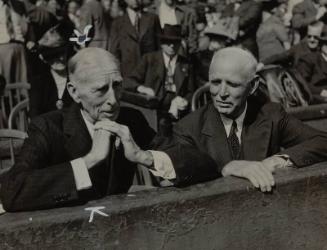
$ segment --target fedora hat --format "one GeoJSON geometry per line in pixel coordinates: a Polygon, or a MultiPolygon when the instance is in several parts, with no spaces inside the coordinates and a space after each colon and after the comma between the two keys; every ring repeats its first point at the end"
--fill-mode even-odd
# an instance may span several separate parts
{"type": "Polygon", "coordinates": [[[175,25],[165,24],[163,29],[161,33],[158,35],[161,40],[167,40],[180,41],[182,38],[181,32],[182,33],[181,25],[175,25]]]}

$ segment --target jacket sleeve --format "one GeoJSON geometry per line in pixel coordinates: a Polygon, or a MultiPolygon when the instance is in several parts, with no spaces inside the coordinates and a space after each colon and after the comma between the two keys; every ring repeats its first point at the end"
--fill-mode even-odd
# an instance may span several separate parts
{"type": "Polygon", "coordinates": [[[145,81],[146,72],[148,68],[148,63],[147,56],[143,56],[140,62],[137,66],[133,71],[133,72],[128,75],[124,80],[124,89],[131,91],[136,92],[138,86],[140,85],[144,85],[145,81]]]}
{"type": "Polygon", "coordinates": [[[298,167],[302,167],[314,164],[323,161],[327,161],[327,134],[323,132],[306,125],[300,121],[293,117],[287,114],[281,106],[279,112],[280,110],[281,117],[279,121],[279,131],[281,131],[281,145],[284,149],[280,153],[288,155],[294,164],[298,167]]]}
{"type": "Polygon", "coordinates": [[[47,127],[43,121],[39,120],[39,122],[31,122],[29,129],[29,136],[25,141],[15,165],[3,176],[0,194],[4,209],[10,212],[17,211],[45,209],[73,204],[78,201],[78,194],[75,183],[72,168],[70,162],[65,162],[50,166],[46,165],[47,159],[51,153],[51,144],[46,137],[47,130],[41,129],[47,127]]]}

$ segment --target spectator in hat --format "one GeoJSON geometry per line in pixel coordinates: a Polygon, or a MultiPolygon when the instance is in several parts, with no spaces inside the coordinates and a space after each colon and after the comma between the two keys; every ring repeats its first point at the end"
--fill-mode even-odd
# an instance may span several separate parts
{"type": "Polygon", "coordinates": [[[215,52],[234,43],[237,35],[231,31],[224,26],[217,23],[214,27],[208,28],[204,31],[205,35],[209,38],[209,44],[207,49],[199,52],[195,55],[194,59],[194,63],[197,77],[196,82],[199,87],[208,82],[209,67],[213,56],[215,52]]]}
{"type": "Polygon", "coordinates": [[[196,18],[196,10],[185,5],[179,5],[176,0],[159,0],[156,4],[156,12],[159,17],[161,28],[163,29],[165,24],[176,25],[181,25],[182,29],[182,48],[181,53],[185,55],[195,53],[197,49],[197,41],[196,18]]]}
{"type": "Polygon", "coordinates": [[[140,63],[132,73],[127,76],[125,83],[125,88],[129,90],[134,91],[151,96],[156,96],[160,100],[159,115],[163,117],[171,116],[175,119],[179,119],[181,115],[187,113],[194,89],[194,68],[188,59],[177,53],[181,44],[182,37],[180,25],[172,25],[166,24],[164,27],[163,32],[160,36],[161,48],[159,51],[150,53],[144,55],[140,63]]]}
{"type": "Polygon", "coordinates": [[[126,5],[127,3],[126,11],[124,15],[115,19],[112,24],[110,35],[110,47],[109,51],[115,55],[120,60],[121,72],[124,77],[131,73],[140,62],[142,57],[146,53],[156,51],[159,47],[159,43],[157,35],[161,32],[158,16],[154,14],[143,12],[142,8],[143,6],[139,0],[125,0],[126,5]]]}
{"type": "Polygon", "coordinates": [[[66,85],[68,81],[67,66],[67,61],[73,53],[71,45],[68,42],[70,32],[67,32],[66,27],[59,24],[45,33],[43,37],[39,41],[39,47],[38,51],[40,57],[43,62],[42,69],[39,74],[32,76],[30,81],[31,85],[30,96],[30,116],[34,117],[53,110],[61,109],[70,105],[72,100],[66,88],[66,85]]]}
{"type": "Polygon", "coordinates": [[[327,102],[327,30],[325,26],[321,36],[319,40],[320,40],[320,49],[314,53],[307,54],[299,59],[298,65],[296,69],[302,76],[307,82],[308,86],[312,93],[314,98],[314,102],[317,103],[327,102]]]}
{"type": "Polygon", "coordinates": [[[297,44],[293,46],[288,50],[284,52],[277,54],[273,55],[262,60],[262,63],[267,64],[279,64],[285,67],[294,67],[296,68],[299,58],[304,57],[308,54],[315,53],[319,48],[319,39],[320,39],[323,27],[323,22],[316,22],[309,25],[307,31],[306,37],[297,44]]]}

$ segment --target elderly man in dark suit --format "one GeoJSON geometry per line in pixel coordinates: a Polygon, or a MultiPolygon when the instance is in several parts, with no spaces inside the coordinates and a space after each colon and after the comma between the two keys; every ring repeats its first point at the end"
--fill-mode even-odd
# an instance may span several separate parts
{"type": "Polygon", "coordinates": [[[194,69],[188,59],[182,56],[177,53],[181,44],[182,37],[181,34],[181,25],[170,25],[166,24],[164,28],[163,32],[160,36],[161,44],[161,50],[144,55],[140,63],[131,74],[129,74],[124,83],[126,89],[139,92],[146,95],[159,97],[158,98],[161,104],[159,108],[161,112],[167,113],[169,111],[177,119],[179,112],[185,111],[188,107],[195,89],[194,84],[194,69]]]}
{"type": "Polygon", "coordinates": [[[260,104],[249,97],[256,90],[258,83],[255,77],[257,62],[251,53],[240,48],[230,47],[216,52],[211,64],[209,74],[212,102],[187,116],[177,123],[174,129],[174,137],[176,144],[196,146],[201,152],[207,152],[216,162],[223,176],[234,176],[249,179],[255,187],[260,187],[262,191],[270,191],[274,183],[273,172],[277,169],[284,168],[289,166],[302,167],[327,159],[327,135],[308,126],[287,114],[278,104],[270,103],[260,104]]]}
{"type": "Polygon", "coordinates": [[[118,18],[113,21],[110,34],[110,47],[109,51],[113,53],[121,62],[121,70],[123,77],[132,72],[141,60],[142,56],[146,53],[156,51],[159,47],[159,43],[157,35],[161,32],[158,16],[150,13],[146,13],[142,12],[142,5],[139,0],[124,0],[127,4],[126,12],[123,16],[118,18]]]}
{"type": "Polygon", "coordinates": [[[215,163],[207,157],[201,157],[190,149],[178,147],[168,149],[164,152],[158,151],[143,151],[154,137],[154,133],[147,123],[144,117],[137,111],[127,108],[120,108],[119,101],[121,90],[122,79],[116,58],[107,51],[97,48],[86,48],[77,53],[69,62],[70,81],[68,85],[68,91],[76,103],[68,109],[47,113],[35,119],[29,126],[29,136],[24,143],[21,153],[12,169],[3,177],[0,195],[5,210],[10,211],[31,210],[74,205],[83,203],[109,195],[127,192],[132,183],[136,164],[149,168],[155,175],[172,180],[177,185],[184,185],[217,177],[218,173],[215,169],[215,163]],[[167,167],[162,166],[168,162],[172,165],[167,167]]]}

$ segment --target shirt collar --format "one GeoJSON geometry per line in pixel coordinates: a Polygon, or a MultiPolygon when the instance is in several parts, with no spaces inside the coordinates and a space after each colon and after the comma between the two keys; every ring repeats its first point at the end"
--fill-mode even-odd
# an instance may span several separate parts
{"type": "Polygon", "coordinates": [[[80,110],[82,117],[86,125],[88,131],[92,139],[93,139],[94,131],[94,124],[93,124],[89,121],[88,120],[86,117],[86,116],[82,110],[80,110]]]}
{"type": "MultiPolygon", "coordinates": [[[[242,129],[244,120],[245,119],[245,115],[247,110],[247,102],[246,105],[244,109],[244,110],[240,116],[235,119],[237,125],[237,129],[240,130],[242,129]]],[[[225,127],[231,125],[233,121],[233,119],[228,118],[225,116],[221,114],[220,115],[221,119],[225,127]]]]}
{"type": "MultiPolygon", "coordinates": [[[[170,59],[170,57],[163,52],[162,52],[164,60],[165,65],[167,68],[168,64],[168,63],[170,59]]],[[[178,54],[175,55],[175,56],[171,58],[171,62],[174,66],[175,65],[177,60],[178,54]]]]}

